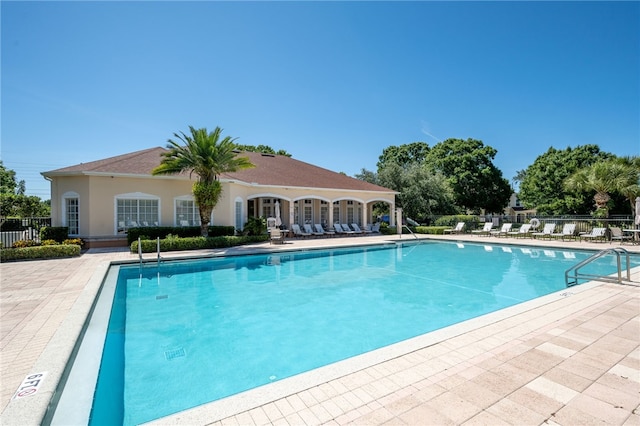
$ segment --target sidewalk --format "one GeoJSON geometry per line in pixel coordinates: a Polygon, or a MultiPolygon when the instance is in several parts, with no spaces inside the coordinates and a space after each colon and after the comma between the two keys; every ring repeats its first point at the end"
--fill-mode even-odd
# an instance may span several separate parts
{"type": "MultiPolygon", "coordinates": [[[[290,387],[251,397],[251,402],[226,401],[177,414],[165,422],[189,424],[264,424],[412,424],[427,422],[437,424],[578,424],[640,424],[640,287],[604,283],[571,288],[566,297],[557,297],[524,311],[504,313],[467,330],[459,330],[448,336],[431,333],[415,348],[386,360],[314,384],[286,382],[290,387]]],[[[39,424],[75,340],[93,299],[87,292],[88,284],[112,261],[135,261],[138,257],[125,250],[92,250],[78,258],[0,264],[1,349],[1,424],[39,424]],[[11,401],[12,396],[27,374],[48,371],[44,386],[35,396],[11,401]]],[[[296,240],[280,246],[265,244],[226,250],[232,252],[294,249],[336,245],[369,244],[397,239],[397,235],[296,240]]],[[[613,246],[608,243],[587,243],[452,235],[431,238],[490,243],[601,250],[613,246]]],[[[192,256],[197,253],[167,253],[165,257],[192,256]]],[[[629,252],[640,253],[640,246],[624,245],[629,252]]],[[[640,284],[640,271],[635,270],[632,280],[640,284]]],[[[402,241],[413,241],[413,236],[403,235],[402,241]]]]}

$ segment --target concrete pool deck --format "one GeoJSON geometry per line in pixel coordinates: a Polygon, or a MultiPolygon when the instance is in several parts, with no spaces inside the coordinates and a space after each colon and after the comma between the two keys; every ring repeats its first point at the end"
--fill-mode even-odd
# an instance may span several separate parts
{"type": "MultiPolygon", "coordinates": [[[[380,358],[356,359],[344,365],[305,377],[286,380],[211,404],[155,421],[160,424],[452,424],[640,424],[640,271],[637,267],[632,276],[633,285],[590,283],[525,304],[426,335],[387,351],[380,358]]],[[[95,296],[95,290],[110,261],[136,261],[138,257],[125,250],[91,250],[78,258],[0,264],[1,364],[0,425],[40,424],[95,296]],[[42,372],[48,372],[37,393],[20,399],[11,399],[26,376],[42,372]]],[[[397,235],[297,240],[281,245],[262,244],[225,250],[162,254],[166,257],[184,257],[210,253],[234,253],[376,243],[397,240],[397,235]]],[[[428,238],[481,243],[531,245],[551,249],[579,249],[600,250],[615,246],[608,243],[548,241],[544,240],[448,235],[428,238]]],[[[640,246],[625,244],[624,248],[632,253],[640,253],[640,246]]],[[[414,237],[403,235],[401,241],[412,242],[414,237]]]]}

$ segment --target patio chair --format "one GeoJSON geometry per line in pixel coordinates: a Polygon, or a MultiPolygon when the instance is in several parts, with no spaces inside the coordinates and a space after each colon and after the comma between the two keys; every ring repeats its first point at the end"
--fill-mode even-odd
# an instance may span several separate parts
{"type": "Polygon", "coordinates": [[[284,235],[280,229],[278,228],[272,228],[269,230],[270,244],[277,243],[283,244],[285,239],[284,235]]]}
{"type": "Polygon", "coordinates": [[[325,234],[313,230],[310,224],[304,224],[304,232],[309,234],[312,235],[318,236],[322,236],[325,234]]]}
{"type": "Polygon", "coordinates": [[[510,232],[512,225],[512,223],[504,223],[501,228],[502,229],[491,231],[490,230],[490,235],[494,236],[499,237],[503,235],[506,236],[508,232],[510,232]]]}
{"type": "Polygon", "coordinates": [[[316,224],[314,225],[315,227],[317,232],[328,236],[335,236],[335,232],[333,231],[325,231],[321,224],[316,224]]]}
{"type": "Polygon", "coordinates": [[[542,237],[540,238],[549,237],[549,240],[555,229],[556,225],[555,223],[546,223],[543,228],[542,232],[536,232],[532,233],[532,238],[542,237]]]}
{"type": "Polygon", "coordinates": [[[472,234],[481,235],[489,235],[490,231],[492,230],[493,226],[492,222],[485,222],[483,227],[482,229],[472,230],[472,234]]]}
{"type": "Polygon", "coordinates": [[[524,237],[529,235],[530,234],[531,224],[523,224],[519,229],[518,231],[507,232],[506,234],[507,238],[509,236],[513,236],[517,238],[520,237],[524,237]]]}
{"type": "Polygon", "coordinates": [[[381,223],[379,222],[375,222],[377,223],[373,224],[371,229],[373,233],[380,233],[380,229],[381,223]]]}
{"type": "Polygon", "coordinates": [[[311,235],[310,233],[304,232],[303,232],[298,224],[292,224],[292,229],[295,237],[306,237],[311,235]]]}
{"type": "Polygon", "coordinates": [[[564,242],[565,237],[570,238],[575,238],[575,231],[576,225],[574,224],[564,224],[563,227],[562,232],[558,233],[552,233],[551,236],[552,237],[556,238],[561,237],[564,242]]]}
{"type": "Polygon", "coordinates": [[[624,233],[621,228],[617,227],[610,227],[611,233],[611,237],[610,244],[614,241],[620,241],[621,243],[625,241],[631,241],[632,237],[633,236],[624,233]]]}
{"type": "Polygon", "coordinates": [[[602,227],[596,227],[592,229],[590,233],[586,233],[580,234],[579,238],[581,242],[583,239],[596,241],[600,240],[604,242],[606,239],[606,228],[602,227]]]}
{"type": "Polygon", "coordinates": [[[464,229],[465,225],[465,222],[458,222],[456,226],[454,228],[450,229],[446,229],[442,232],[445,234],[449,233],[451,234],[455,234],[462,233],[464,229]]]}

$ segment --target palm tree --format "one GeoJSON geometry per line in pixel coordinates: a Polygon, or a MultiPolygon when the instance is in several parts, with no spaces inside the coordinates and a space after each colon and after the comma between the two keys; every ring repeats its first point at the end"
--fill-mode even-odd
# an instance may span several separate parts
{"type": "Polygon", "coordinates": [[[623,191],[625,187],[629,186],[629,168],[620,162],[615,160],[609,160],[595,163],[583,169],[578,170],[564,181],[565,189],[570,191],[574,190],[581,191],[595,191],[594,200],[596,208],[596,212],[599,216],[608,217],[608,209],[607,204],[611,198],[610,193],[623,191]]]}
{"type": "Polygon", "coordinates": [[[212,211],[219,200],[222,192],[222,186],[218,177],[223,173],[254,167],[247,157],[238,157],[234,151],[236,148],[235,139],[228,136],[220,140],[222,129],[216,127],[212,132],[208,132],[206,128],[196,129],[189,125],[190,136],[182,132],[173,134],[182,144],[169,138],[167,146],[169,151],[163,154],[161,164],[152,171],[153,175],[177,174],[188,171],[191,177],[194,173],[198,178],[192,188],[195,201],[198,207],[201,221],[201,236],[208,236],[208,228],[212,211]]]}

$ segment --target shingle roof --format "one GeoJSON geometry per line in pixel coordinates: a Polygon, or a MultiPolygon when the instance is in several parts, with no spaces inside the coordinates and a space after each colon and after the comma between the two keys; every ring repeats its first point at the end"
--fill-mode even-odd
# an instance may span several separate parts
{"type": "MultiPolygon", "coordinates": [[[[264,154],[251,152],[244,152],[239,155],[247,157],[256,167],[222,175],[221,179],[226,179],[269,186],[338,189],[379,192],[395,192],[389,189],[360,180],[285,156],[264,154]]],[[[166,148],[156,147],[87,163],[83,163],[42,173],[47,177],[81,175],[104,174],[133,176],[132,175],[150,176],[153,169],[161,163],[161,153],[167,152],[166,148]]]]}

